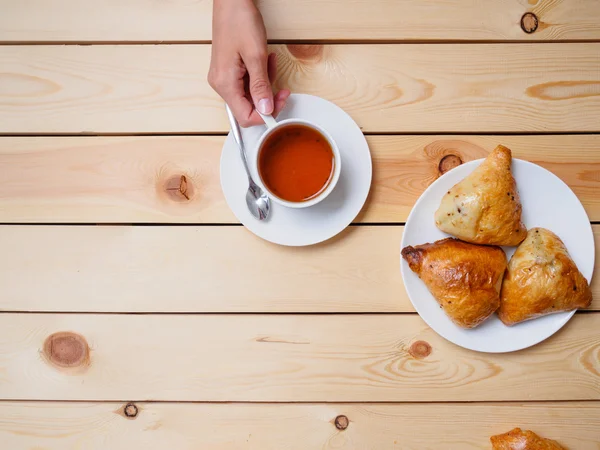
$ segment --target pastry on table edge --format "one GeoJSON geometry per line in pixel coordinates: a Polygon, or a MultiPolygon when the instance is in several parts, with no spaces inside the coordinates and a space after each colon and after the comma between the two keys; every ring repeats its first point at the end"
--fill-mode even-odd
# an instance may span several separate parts
{"type": "Polygon", "coordinates": [[[529,430],[521,430],[520,428],[516,428],[504,434],[493,436],[490,439],[492,446],[492,450],[567,450],[567,449],[554,440],[543,438],[539,436],[535,433],[529,430]]]}
{"type": "Polygon", "coordinates": [[[452,238],[448,238],[432,243],[405,247],[402,251],[402,256],[407,262],[412,271],[418,275],[451,320],[460,327],[471,328],[478,326],[497,310],[500,301],[499,296],[502,280],[507,264],[506,255],[500,247],[475,245],[452,238]]]}
{"type": "Polygon", "coordinates": [[[527,231],[521,220],[522,208],[515,181],[512,175],[511,168],[512,157],[511,150],[499,144],[474,171],[450,189],[443,197],[440,205],[435,214],[435,222],[437,227],[444,232],[467,242],[478,244],[506,246],[516,246],[525,238],[527,231]]]}

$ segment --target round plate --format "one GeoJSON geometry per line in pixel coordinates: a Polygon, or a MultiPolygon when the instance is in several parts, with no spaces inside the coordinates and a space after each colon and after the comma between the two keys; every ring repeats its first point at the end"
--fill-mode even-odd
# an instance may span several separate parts
{"type": "MultiPolygon", "coordinates": [[[[273,243],[290,246],[307,246],[324,241],[336,235],[348,226],[362,209],[368,195],[371,183],[372,173],[371,155],[366,140],[358,126],[347,113],[334,104],[321,98],[303,94],[291,94],[285,109],[277,119],[297,118],[310,121],[322,127],[329,132],[338,145],[342,161],[340,178],[335,188],[328,197],[316,205],[302,209],[294,209],[279,205],[271,201],[271,211],[267,221],[259,221],[253,217],[246,206],[245,197],[248,186],[247,179],[240,157],[239,150],[231,133],[227,137],[222,151],[220,168],[221,184],[227,203],[237,218],[245,227],[258,236],[273,243]]],[[[245,145],[251,172],[255,182],[259,183],[255,161],[256,143],[265,130],[264,125],[241,130],[245,145]]]]}
{"type": "MultiPolygon", "coordinates": [[[[564,182],[547,170],[530,162],[513,159],[512,170],[516,182],[523,208],[522,220],[527,228],[543,227],[552,231],[562,239],[582,274],[591,282],[595,256],[593,232],[586,212],[576,196],[564,182]]],[[[504,325],[495,314],[481,325],[473,329],[462,329],[451,321],[417,275],[411,271],[407,263],[401,257],[401,271],[408,295],[418,313],[431,328],[446,339],[462,347],[476,351],[496,353],[520,350],[536,344],[556,333],[573,315],[575,311],[553,314],[531,320],[509,327],[504,325]]],[[[474,170],[484,159],[464,164],[448,172],[437,180],[422,194],[409,216],[402,239],[401,248],[410,245],[418,245],[449,237],[435,226],[434,215],[445,193],[474,170]]],[[[509,260],[516,247],[503,247],[509,260]]]]}

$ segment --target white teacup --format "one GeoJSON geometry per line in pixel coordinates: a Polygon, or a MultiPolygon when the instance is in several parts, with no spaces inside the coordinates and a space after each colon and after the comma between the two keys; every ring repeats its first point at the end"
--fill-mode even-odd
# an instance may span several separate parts
{"type": "Polygon", "coordinates": [[[339,179],[341,171],[341,158],[338,146],[329,133],[318,125],[302,119],[287,119],[278,122],[270,116],[262,116],[265,122],[267,129],[256,144],[256,148],[254,162],[258,176],[258,182],[263,189],[273,201],[283,206],[294,208],[306,208],[314,205],[322,201],[333,191],[339,179]],[[270,191],[262,177],[259,166],[259,160],[261,151],[266,140],[277,130],[290,125],[302,125],[313,129],[323,136],[327,141],[332,151],[334,160],[333,165],[333,173],[330,178],[326,187],[317,195],[305,201],[294,202],[285,200],[279,197],[270,191]]]}

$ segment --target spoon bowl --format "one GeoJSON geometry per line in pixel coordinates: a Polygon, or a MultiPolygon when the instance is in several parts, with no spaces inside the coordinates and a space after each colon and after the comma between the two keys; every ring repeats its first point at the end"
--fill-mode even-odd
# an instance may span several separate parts
{"type": "Polygon", "coordinates": [[[266,193],[257,185],[253,181],[252,179],[249,179],[249,187],[246,194],[246,203],[253,216],[259,220],[263,220],[267,219],[270,212],[270,200],[266,193]]]}

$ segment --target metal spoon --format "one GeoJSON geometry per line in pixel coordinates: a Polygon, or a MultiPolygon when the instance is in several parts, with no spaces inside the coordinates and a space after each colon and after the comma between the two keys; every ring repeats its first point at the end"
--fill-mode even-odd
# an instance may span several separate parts
{"type": "Polygon", "coordinates": [[[233,135],[240,151],[242,161],[248,178],[249,186],[246,195],[246,201],[248,208],[254,217],[260,220],[264,220],[268,218],[270,210],[270,201],[268,197],[258,185],[254,181],[250,173],[247,161],[245,149],[240,130],[239,125],[228,105],[226,105],[227,114],[231,125],[233,135]]]}

